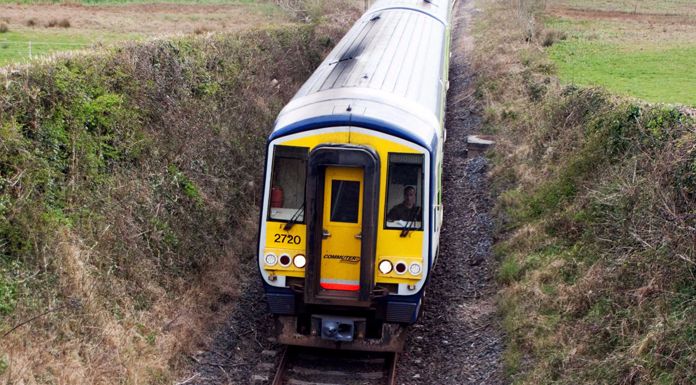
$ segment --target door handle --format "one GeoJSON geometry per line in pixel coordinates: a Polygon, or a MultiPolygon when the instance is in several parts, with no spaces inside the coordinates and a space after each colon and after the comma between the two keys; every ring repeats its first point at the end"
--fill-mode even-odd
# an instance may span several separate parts
{"type": "Polygon", "coordinates": [[[327,238],[331,237],[331,233],[328,230],[324,229],[323,229],[322,233],[322,237],[323,239],[327,239],[327,238]]]}
{"type": "Polygon", "coordinates": [[[359,233],[355,235],[355,238],[358,239],[362,239],[362,233],[359,233]]]}

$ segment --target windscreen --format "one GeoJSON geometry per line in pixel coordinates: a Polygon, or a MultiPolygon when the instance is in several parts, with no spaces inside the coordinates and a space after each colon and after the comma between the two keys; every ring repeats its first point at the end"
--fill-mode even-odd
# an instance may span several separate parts
{"type": "Polygon", "coordinates": [[[273,166],[269,196],[269,220],[290,221],[300,223],[304,222],[304,207],[306,174],[307,166],[308,148],[304,147],[284,146],[274,145],[273,166]]]}
{"type": "Polygon", "coordinates": [[[422,228],[422,222],[423,212],[422,208],[423,196],[423,155],[417,154],[390,154],[389,158],[387,194],[385,227],[399,229],[407,228],[417,230],[422,228]]]}

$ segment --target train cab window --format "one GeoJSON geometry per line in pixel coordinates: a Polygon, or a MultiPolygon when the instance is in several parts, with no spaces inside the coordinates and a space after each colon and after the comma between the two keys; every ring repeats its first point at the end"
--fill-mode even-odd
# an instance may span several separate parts
{"type": "Polygon", "coordinates": [[[397,154],[393,153],[389,155],[388,176],[385,228],[401,229],[408,228],[414,230],[422,229],[423,212],[422,208],[423,196],[423,155],[415,154],[397,154]]]}
{"type": "Polygon", "coordinates": [[[359,214],[360,186],[360,182],[356,181],[332,180],[331,201],[331,213],[330,218],[332,222],[358,223],[359,214]]]}
{"type": "Polygon", "coordinates": [[[308,153],[309,149],[305,147],[283,146],[277,144],[274,148],[273,166],[269,196],[269,220],[289,221],[300,223],[304,223],[304,211],[305,187],[308,153]]]}

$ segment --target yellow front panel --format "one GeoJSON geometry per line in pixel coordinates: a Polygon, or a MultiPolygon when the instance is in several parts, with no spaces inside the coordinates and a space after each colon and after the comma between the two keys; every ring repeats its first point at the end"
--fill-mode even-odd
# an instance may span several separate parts
{"type": "MultiPolygon", "coordinates": [[[[298,254],[306,255],[306,224],[296,224],[292,226],[290,230],[285,230],[285,223],[267,221],[266,240],[264,254],[273,253],[279,257],[284,254],[288,254],[292,259],[298,254]]],[[[304,277],[304,269],[297,268],[292,264],[286,267],[277,263],[273,266],[265,266],[265,270],[274,271],[278,274],[295,277],[304,277]]]]}
{"type": "MultiPolygon", "coordinates": [[[[426,265],[423,254],[424,232],[419,230],[411,230],[406,237],[400,237],[401,231],[397,229],[385,229],[384,225],[386,205],[387,171],[389,153],[411,153],[416,154],[421,152],[404,145],[376,136],[360,133],[346,131],[333,133],[324,133],[291,140],[280,143],[284,145],[308,147],[310,151],[315,147],[321,144],[335,144],[348,143],[368,146],[376,151],[381,159],[379,208],[377,230],[377,243],[375,261],[375,283],[410,283],[423,279],[422,275],[412,276],[407,272],[399,276],[393,272],[383,276],[377,268],[378,261],[385,259],[395,262],[402,260],[408,262],[419,261],[426,265]]],[[[276,247],[273,229],[279,224],[270,221],[265,243],[268,249],[276,247]]],[[[355,263],[353,270],[342,267],[338,268],[337,276],[348,277],[354,276],[359,277],[359,263],[355,263]],[[350,271],[358,271],[358,274],[348,273],[350,271]]],[[[304,242],[306,226],[295,225],[292,230],[293,234],[301,229],[302,241],[304,242]]],[[[360,256],[360,249],[358,245],[356,251],[339,255],[345,255],[360,256]]],[[[355,233],[346,233],[346,241],[349,234],[351,237],[360,232],[359,228],[355,233]]],[[[423,210],[426,216],[429,211],[425,206],[423,210]]],[[[306,246],[303,242],[301,249],[306,251],[306,246]]],[[[324,202],[330,202],[330,195],[326,195],[328,199],[324,202]]],[[[356,247],[359,242],[354,242],[352,247],[356,247]]],[[[288,276],[298,276],[293,274],[287,274],[288,276]]],[[[334,242],[338,240],[332,236],[334,242]]],[[[278,274],[285,274],[279,270],[278,274]]],[[[362,213],[362,200],[360,204],[362,213]]],[[[362,181],[362,169],[360,178],[362,181]]]]}

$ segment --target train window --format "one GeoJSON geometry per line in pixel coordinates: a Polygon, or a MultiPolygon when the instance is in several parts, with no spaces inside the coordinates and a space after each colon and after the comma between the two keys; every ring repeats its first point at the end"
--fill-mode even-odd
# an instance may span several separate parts
{"type": "Polygon", "coordinates": [[[332,222],[336,222],[357,223],[358,221],[360,182],[356,181],[333,180],[331,190],[331,213],[330,218],[332,222]]]}
{"type": "Polygon", "coordinates": [[[389,157],[387,194],[386,198],[385,223],[386,228],[421,230],[423,213],[422,207],[423,197],[423,155],[415,154],[403,154],[391,153],[389,157]]]}
{"type": "Polygon", "coordinates": [[[269,219],[283,221],[291,221],[299,223],[304,223],[304,211],[305,187],[308,153],[309,149],[305,147],[283,146],[277,144],[274,148],[273,166],[269,196],[269,219]]]}

